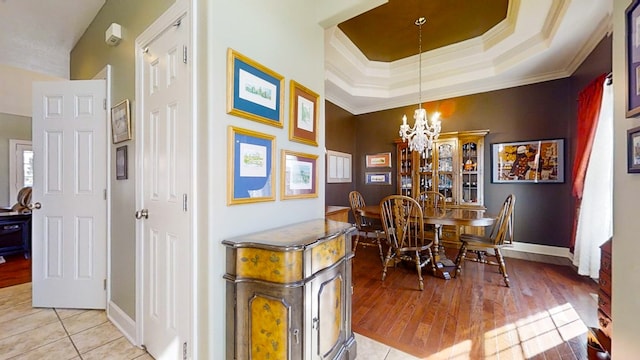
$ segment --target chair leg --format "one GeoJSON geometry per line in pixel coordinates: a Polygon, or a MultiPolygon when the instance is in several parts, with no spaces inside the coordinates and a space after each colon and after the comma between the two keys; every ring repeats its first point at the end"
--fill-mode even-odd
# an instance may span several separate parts
{"type": "Polygon", "coordinates": [[[423,279],[421,271],[420,261],[420,257],[418,251],[416,251],[415,254],[415,260],[418,276],[420,292],[421,291],[425,290],[424,289],[423,279]]]}
{"type": "Polygon", "coordinates": [[[499,248],[495,248],[495,255],[498,261],[500,271],[503,276],[506,287],[510,287],[510,284],[508,275],[506,270],[506,266],[503,255],[502,254],[499,248]]]}
{"type": "Polygon", "coordinates": [[[354,256],[355,256],[356,251],[360,236],[360,231],[357,231],[356,234],[356,239],[355,239],[352,251],[354,256]]]}
{"type": "Polygon", "coordinates": [[[376,242],[378,246],[379,250],[379,254],[382,264],[385,265],[383,252],[381,244],[381,233],[380,231],[376,231],[376,242]]]}
{"type": "Polygon", "coordinates": [[[437,268],[436,270],[435,260],[431,248],[427,248],[428,255],[430,259],[430,263],[432,270],[432,274],[435,275],[436,275],[437,268]]]}
{"type": "Polygon", "coordinates": [[[383,270],[382,281],[384,281],[386,277],[388,265],[389,263],[392,259],[393,255],[393,249],[390,247],[387,254],[386,258],[383,264],[383,270]]]}
{"type": "Polygon", "coordinates": [[[467,250],[467,244],[463,241],[462,244],[458,253],[456,260],[456,273],[454,277],[457,277],[461,272],[462,265],[464,262],[467,250]]]}

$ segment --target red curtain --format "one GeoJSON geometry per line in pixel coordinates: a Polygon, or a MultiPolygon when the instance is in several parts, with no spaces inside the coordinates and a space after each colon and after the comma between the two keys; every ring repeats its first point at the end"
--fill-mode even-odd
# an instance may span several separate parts
{"type": "Polygon", "coordinates": [[[576,205],[574,215],[573,234],[571,240],[571,249],[573,249],[575,242],[575,238],[581,201],[583,193],[584,181],[595,134],[600,111],[603,91],[603,86],[606,78],[606,74],[602,74],[581,91],[578,97],[577,134],[576,154],[573,165],[572,177],[573,181],[572,193],[576,200],[576,205]]]}

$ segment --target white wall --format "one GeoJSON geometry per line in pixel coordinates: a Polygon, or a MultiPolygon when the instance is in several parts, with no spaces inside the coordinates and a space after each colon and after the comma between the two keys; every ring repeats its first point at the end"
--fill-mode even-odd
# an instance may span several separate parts
{"type": "Polygon", "coordinates": [[[37,81],[57,81],[65,79],[37,73],[4,65],[0,65],[0,101],[0,113],[3,113],[31,117],[32,115],[32,82],[37,81]]]}
{"type": "MultiPolygon", "coordinates": [[[[208,314],[207,338],[199,341],[208,343],[208,359],[224,359],[225,323],[225,282],[222,277],[225,271],[224,248],[220,241],[231,237],[311,219],[324,217],[325,140],[324,113],[324,30],[318,23],[315,0],[240,1],[212,0],[197,2],[207,9],[206,23],[207,28],[200,41],[200,59],[205,59],[208,76],[202,78],[201,89],[207,93],[206,105],[199,101],[207,117],[208,169],[199,179],[207,181],[208,197],[208,241],[200,247],[207,254],[199,258],[208,266],[207,280],[200,280],[200,288],[207,291],[206,295],[202,294],[200,300],[206,299],[206,304],[199,304],[200,315],[208,314]],[[270,202],[227,206],[226,201],[229,185],[226,179],[228,153],[227,130],[229,125],[249,129],[276,136],[275,146],[276,156],[275,167],[276,201],[270,202]],[[226,114],[227,51],[229,47],[284,76],[285,80],[285,92],[283,129],[226,114]],[[284,149],[318,155],[318,197],[312,199],[280,200],[281,168],[280,153],[284,149]],[[288,141],[289,121],[289,82],[291,78],[321,95],[319,112],[318,147],[288,141]]],[[[336,1],[335,10],[340,10],[340,4],[336,1]]],[[[325,14],[333,13],[326,8],[325,14]]]]}
{"type": "Polygon", "coordinates": [[[613,67],[614,101],[614,229],[613,251],[612,328],[612,359],[636,359],[640,353],[640,342],[637,337],[640,332],[640,262],[638,258],[640,251],[640,224],[638,220],[640,204],[640,174],[627,174],[627,130],[640,125],[640,119],[636,118],[627,119],[625,115],[626,81],[625,58],[626,54],[625,19],[625,11],[631,0],[614,0],[613,67]]]}

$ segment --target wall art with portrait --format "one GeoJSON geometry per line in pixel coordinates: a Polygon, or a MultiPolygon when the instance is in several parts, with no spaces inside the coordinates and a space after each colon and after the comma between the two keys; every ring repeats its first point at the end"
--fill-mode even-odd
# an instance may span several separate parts
{"type": "Polygon", "coordinates": [[[552,139],[550,140],[538,140],[504,143],[498,143],[492,144],[492,182],[497,183],[564,183],[564,139],[552,139]]]}

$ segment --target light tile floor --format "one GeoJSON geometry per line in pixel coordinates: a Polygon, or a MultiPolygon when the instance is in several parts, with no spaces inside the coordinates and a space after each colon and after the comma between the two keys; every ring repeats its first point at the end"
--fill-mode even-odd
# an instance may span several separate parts
{"type": "Polygon", "coordinates": [[[146,360],[153,359],[145,351],[132,345],[107,318],[104,311],[92,310],[37,308],[31,308],[31,283],[28,283],[0,289],[0,359],[40,360],[49,359],[61,360],[65,359],[102,360],[106,359],[121,360],[146,360]]]}
{"type": "MultiPolygon", "coordinates": [[[[0,359],[41,360],[51,359],[60,360],[66,359],[81,360],[153,360],[145,351],[132,345],[107,318],[104,311],[94,310],[31,308],[31,283],[28,283],[0,289],[0,359]]],[[[419,359],[356,333],[358,359],[375,360],[419,360],[419,359]]]]}

